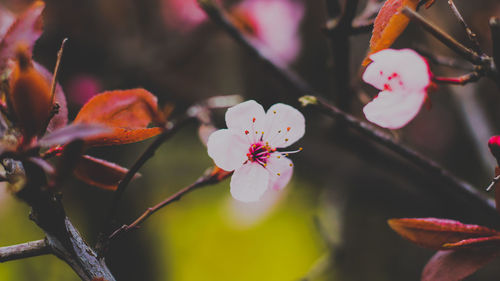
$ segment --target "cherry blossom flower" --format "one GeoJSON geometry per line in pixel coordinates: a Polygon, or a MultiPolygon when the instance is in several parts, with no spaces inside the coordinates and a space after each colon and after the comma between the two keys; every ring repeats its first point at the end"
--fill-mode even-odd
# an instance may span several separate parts
{"type": "Polygon", "coordinates": [[[363,112],[368,120],[384,128],[395,129],[401,128],[411,121],[418,113],[420,109],[427,97],[427,89],[431,82],[431,74],[427,62],[413,50],[409,49],[396,50],[392,49],[386,49],[369,56],[373,62],[367,67],[363,75],[363,80],[382,91],[374,99],[363,108],[363,112]]]}
{"type": "Polygon", "coordinates": [[[202,9],[198,5],[197,0],[162,0],[162,8],[163,18],[167,26],[175,30],[183,32],[187,32],[191,31],[208,18],[202,9]]]}
{"type": "Polygon", "coordinates": [[[246,0],[232,10],[231,14],[234,22],[253,42],[264,55],[278,59],[277,63],[288,64],[294,60],[300,52],[301,46],[301,42],[298,33],[299,26],[304,14],[304,3],[300,1],[288,0],[246,0]]]}
{"type": "Polygon", "coordinates": [[[208,153],[218,167],[227,171],[234,171],[230,184],[231,194],[235,199],[246,202],[258,201],[268,188],[279,190],[285,187],[291,178],[293,171],[292,161],[287,158],[288,154],[300,151],[279,152],[277,148],[284,148],[294,143],[305,134],[305,120],[303,115],[296,109],[288,105],[279,103],[272,106],[266,113],[261,105],[251,100],[239,104],[228,109],[225,116],[228,129],[221,129],[211,134],[207,142],[208,153]]]}
{"type": "MultiPolygon", "coordinates": [[[[301,46],[301,42],[298,33],[299,26],[304,14],[304,2],[300,0],[244,0],[229,11],[229,15],[234,24],[238,27],[241,32],[248,36],[249,40],[258,47],[263,54],[272,58],[279,64],[288,64],[294,60],[300,52],[301,46]]],[[[191,32],[208,19],[205,13],[198,5],[196,0],[162,0],[163,17],[166,25],[173,30],[184,32],[191,32]]],[[[221,0],[217,2],[221,5],[225,2],[221,0]]]]}

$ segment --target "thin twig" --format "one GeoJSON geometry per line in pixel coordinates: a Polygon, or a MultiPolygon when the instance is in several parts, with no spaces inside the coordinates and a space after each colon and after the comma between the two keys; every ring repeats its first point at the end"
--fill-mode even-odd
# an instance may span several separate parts
{"type": "MultiPolygon", "coordinates": [[[[439,185],[443,190],[447,191],[482,211],[484,215],[488,215],[492,223],[498,222],[499,216],[495,209],[493,202],[480,193],[469,184],[457,178],[448,171],[433,161],[413,150],[394,141],[392,137],[376,129],[372,126],[366,123],[361,121],[347,113],[319,98],[312,98],[313,102],[311,102],[319,111],[345,124],[348,128],[352,128],[369,140],[379,144],[389,149],[428,173],[443,184],[439,185]]],[[[291,90],[289,93],[295,96],[307,93],[316,93],[309,85],[292,72],[276,65],[269,59],[256,49],[227,19],[219,8],[209,0],[198,0],[202,8],[212,20],[215,23],[222,27],[226,32],[252,55],[287,86],[291,90]]]]}
{"type": "Polygon", "coordinates": [[[457,41],[448,34],[439,28],[435,25],[424,18],[412,9],[406,7],[401,11],[412,20],[416,22],[421,25],[424,29],[430,33],[449,48],[457,53],[467,60],[475,64],[479,65],[483,64],[484,59],[479,54],[463,45],[457,41]]]}
{"type": "Polygon", "coordinates": [[[193,183],[185,187],[174,194],[168,197],[154,206],[150,208],[148,208],[145,212],[129,225],[124,225],[112,233],[108,238],[110,240],[116,239],[120,235],[131,230],[136,228],[152,215],[164,207],[175,201],[179,200],[183,196],[192,191],[200,187],[208,185],[217,183],[221,181],[231,174],[230,173],[226,173],[221,177],[220,173],[214,172],[214,168],[210,168],[204,175],[199,178],[193,183]]]}
{"type": "Polygon", "coordinates": [[[449,67],[452,68],[469,71],[472,71],[472,67],[470,63],[464,60],[459,59],[455,58],[438,55],[437,55],[421,46],[419,46],[412,48],[416,51],[421,55],[425,57],[428,61],[436,65],[449,67]]]}
{"type": "Polygon", "coordinates": [[[462,25],[465,30],[467,35],[473,46],[472,47],[476,53],[484,53],[481,49],[476,33],[474,33],[467,23],[465,21],[463,17],[456,6],[453,0],[448,0],[448,3],[451,9],[455,16],[459,21],[462,25]]]}
{"type": "Polygon", "coordinates": [[[475,82],[476,82],[480,79],[481,75],[477,72],[473,72],[457,77],[442,77],[436,76],[432,77],[433,81],[444,84],[460,85],[464,85],[468,83],[475,82]]]}
{"type": "Polygon", "coordinates": [[[59,71],[61,61],[65,45],[68,39],[69,38],[64,38],[61,44],[59,51],[58,51],[56,63],[54,69],[51,85],[51,98],[52,102],[54,100],[55,92],[57,84],[57,78],[59,71]]]}
{"type": "Polygon", "coordinates": [[[173,121],[167,123],[164,130],[146,149],[139,157],[124,177],[120,182],[114,194],[114,198],[111,206],[110,213],[110,217],[113,218],[115,214],[120,200],[128,185],[132,180],[141,167],[153,156],[158,148],[167,140],[175,134],[179,129],[187,124],[191,120],[195,118],[195,116],[187,114],[175,122],[173,121]]]}
{"type": "Polygon", "coordinates": [[[15,260],[44,255],[51,253],[51,250],[45,239],[33,241],[15,245],[3,247],[0,248],[0,263],[15,260]]]}

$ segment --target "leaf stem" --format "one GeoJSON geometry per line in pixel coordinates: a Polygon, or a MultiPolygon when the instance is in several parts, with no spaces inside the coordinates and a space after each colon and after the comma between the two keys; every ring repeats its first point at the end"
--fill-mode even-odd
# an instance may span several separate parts
{"type": "Polygon", "coordinates": [[[457,77],[445,77],[435,76],[432,78],[435,82],[444,84],[463,85],[467,84],[471,82],[475,82],[479,80],[482,75],[481,75],[477,72],[473,72],[457,77]]]}

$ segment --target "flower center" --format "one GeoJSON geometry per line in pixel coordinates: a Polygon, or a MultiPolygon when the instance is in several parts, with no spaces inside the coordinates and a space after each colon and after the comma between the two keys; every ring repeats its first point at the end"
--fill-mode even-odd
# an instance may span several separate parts
{"type": "Polygon", "coordinates": [[[258,142],[251,145],[247,154],[248,160],[251,162],[256,162],[264,166],[266,166],[268,159],[269,159],[272,152],[276,151],[276,149],[275,148],[271,148],[269,145],[262,142],[258,142]]]}

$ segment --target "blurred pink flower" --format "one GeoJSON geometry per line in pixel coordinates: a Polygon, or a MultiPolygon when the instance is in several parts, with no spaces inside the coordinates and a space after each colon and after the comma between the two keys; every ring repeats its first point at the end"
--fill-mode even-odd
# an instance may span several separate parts
{"type": "Polygon", "coordinates": [[[413,119],[418,113],[427,96],[427,89],[431,82],[431,74],[427,62],[413,50],[409,49],[396,50],[392,49],[386,49],[369,56],[373,62],[367,67],[363,75],[363,80],[382,91],[374,99],[363,108],[366,119],[384,128],[395,129],[403,127],[413,119]]]}
{"type": "Polygon", "coordinates": [[[263,54],[272,58],[277,58],[278,63],[287,64],[295,60],[301,49],[301,41],[298,32],[299,26],[304,14],[304,3],[300,1],[288,0],[245,0],[230,12],[236,25],[245,33],[246,33],[263,54]]]}
{"type": "Polygon", "coordinates": [[[188,32],[192,30],[205,20],[207,18],[204,12],[198,5],[197,0],[162,0],[162,8],[163,18],[167,27],[176,30],[183,32],[188,32]]]}
{"type": "Polygon", "coordinates": [[[0,40],[2,40],[2,39],[11,25],[15,20],[15,15],[11,12],[2,6],[0,6],[0,40]]]}
{"type": "MultiPolygon", "coordinates": [[[[304,4],[301,0],[243,0],[240,4],[236,5],[229,13],[234,23],[259,49],[263,54],[276,60],[276,63],[288,64],[296,58],[300,51],[301,45],[301,41],[298,35],[299,26],[304,14],[305,9],[304,4]]],[[[200,24],[204,22],[207,18],[205,14],[198,5],[196,0],[162,0],[163,6],[162,8],[164,21],[169,28],[183,32],[190,32],[200,24]]]]}
{"type": "Polygon", "coordinates": [[[251,99],[228,109],[225,117],[228,128],[219,130],[211,134],[207,142],[208,153],[218,167],[227,171],[234,171],[230,184],[232,196],[239,201],[252,202],[259,200],[269,187],[278,190],[285,187],[293,174],[293,163],[286,157],[290,152],[280,152],[276,149],[287,147],[295,142],[305,134],[305,120],[303,115],[296,109],[288,105],[279,103],[272,106],[266,113],[261,105],[251,99]]]}
{"type": "Polygon", "coordinates": [[[88,100],[101,91],[101,85],[97,78],[92,75],[86,74],[79,74],[73,78],[68,82],[67,91],[69,93],[69,97],[71,101],[79,105],[85,104],[88,100]]]}

